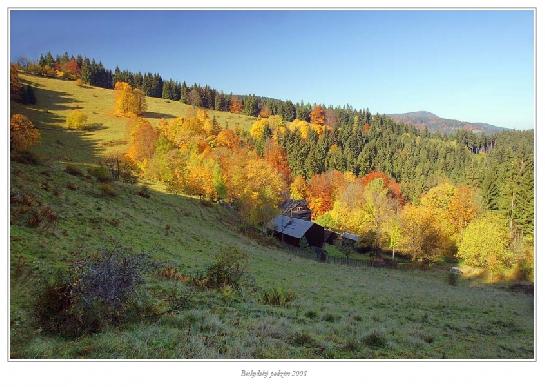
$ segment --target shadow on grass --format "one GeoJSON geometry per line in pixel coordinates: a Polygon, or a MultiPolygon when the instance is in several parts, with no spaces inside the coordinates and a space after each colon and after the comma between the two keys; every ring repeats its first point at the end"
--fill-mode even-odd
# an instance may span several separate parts
{"type": "Polygon", "coordinates": [[[166,113],[150,112],[146,112],[142,114],[143,119],[144,118],[155,119],[169,119],[176,118],[176,116],[171,114],[166,113]]]}
{"type": "MultiPolygon", "coordinates": [[[[98,141],[89,138],[84,131],[70,131],[65,128],[65,118],[56,112],[64,110],[73,109],[75,108],[69,104],[81,102],[74,98],[68,93],[44,89],[36,89],[36,94],[37,100],[35,105],[24,105],[17,103],[12,103],[11,108],[10,115],[18,113],[27,116],[41,132],[41,137],[39,143],[33,151],[39,156],[50,161],[85,161],[96,162],[99,158],[98,141]]],[[[91,131],[102,129],[104,126],[100,123],[95,124],[91,124],[91,131]]]]}

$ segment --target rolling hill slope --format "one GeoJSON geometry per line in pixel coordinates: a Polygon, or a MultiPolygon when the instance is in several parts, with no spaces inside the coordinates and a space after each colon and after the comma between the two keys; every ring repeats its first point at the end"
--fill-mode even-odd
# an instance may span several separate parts
{"type": "Polygon", "coordinates": [[[509,129],[485,123],[473,123],[451,119],[442,118],[432,113],[424,111],[417,111],[419,112],[414,112],[399,114],[386,114],[397,122],[412,125],[420,129],[428,128],[429,131],[447,134],[451,133],[459,129],[480,133],[486,133],[490,134],[496,132],[509,129]]]}
{"type": "MultiPolygon", "coordinates": [[[[37,106],[26,106],[12,103],[12,113],[26,114],[42,132],[42,141],[34,151],[39,160],[37,164],[12,160],[10,186],[12,197],[10,239],[10,353],[13,358],[533,358],[533,298],[475,281],[463,281],[456,287],[448,285],[445,270],[405,271],[366,267],[354,268],[318,263],[272,240],[251,238],[238,232],[238,215],[221,205],[201,202],[193,198],[168,193],[160,185],[152,185],[149,199],[138,195],[140,184],[113,182],[114,196],[100,195],[99,184],[85,171],[108,152],[125,148],[125,120],[111,115],[113,96],[110,90],[78,87],[72,82],[23,76],[36,87],[37,106]],[[188,302],[178,309],[74,339],[45,333],[37,323],[33,306],[45,282],[74,261],[74,252],[91,252],[114,243],[151,253],[157,265],[169,265],[184,273],[195,273],[203,270],[224,245],[235,246],[250,256],[249,271],[254,284],[233,295],[214,290],[193,289],[189,284],[178,284],[188,296],[188,302]],[[31,227],[19,199],[24,195],[50,208],[59,218],[49,227],[31,227]],[[89,132],[64,130],[64,119],[69,110],[78,107],[88,114],[96,129],[89,132]],[[262,291],[275,287],[292,290],[297,298],[287,306],[266,306],[261,299],[262,291]],[[65,172],[67,163],[82,171],[80,176],[65,172]]],[[[191,108],[183,104],[148,98],[148,118],[154,123],[161,118],[188,114],[191,108]]],[[[154,272],[147,277],[145,287],[158,309],[165,301],[174,281],[154,272]]],[[[215,112],[221,124],[248,126],[252,118],[215,112]]]]}

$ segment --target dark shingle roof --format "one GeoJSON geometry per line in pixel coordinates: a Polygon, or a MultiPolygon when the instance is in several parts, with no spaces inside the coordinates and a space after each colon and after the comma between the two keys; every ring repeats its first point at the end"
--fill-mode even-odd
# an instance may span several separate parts
{"type": "Polygon", "coordinates": [[[302,238],[307,231],[313,226],[313,222],[301,219],[288,217],[289,216],[279,215],[272,220],[269,224],[269,228],[281,233],[297,238],[302,238]]]}

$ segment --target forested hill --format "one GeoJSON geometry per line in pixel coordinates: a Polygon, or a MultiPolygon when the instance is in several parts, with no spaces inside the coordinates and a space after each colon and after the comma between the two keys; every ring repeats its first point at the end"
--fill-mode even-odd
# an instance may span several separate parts
{"type": "MultiPolygon", "coordinates": [[[[126,95],[136,102],[147,96],[169,101],[177,101],[200,113],[184,118],[173,116],[155,127],[144,119],[157,116],[153,111],[144,116],[145,104],[137,104],[130,113],[143,119],[134,129],[152,133],[157,142],[138,161],[146,165],[144,173],[168,185],[172,190],[218,200],[237,201],[246,205],[253,200],[237,197],[242,191],[238,177],[230,175],[235,164],[244,170],[244,163],[254,160],[254,167],[263,161],[262,173],[269,164],[274,170],[261,181],[252,177],[241,186],[248,190],[250,186],[263,193],[266,204],[255,202],[255,209],[272,208],[278,199],[288,194],[287,188],[298,176],[311,186],[308,192],[325,192],[320,182],[330,180],[327,171],[336,171],[363,178],[375,172],[383,173],[399,183],[402,197],[417,204],[421,195],[445,181],[468,186],[478,192],[486,210],[499,212],[509,220],[511,231],[516,227],[528,235],[533,234],[533,131],[500,130],[490,134],[462,129],[452,133],[435,133],[419,130],[415,125],[395,122],[393,118],[349,106],[332,107],[265,98],[253,95],[241,96],[223,93],[206,85],[189,85],[171,80],[163,80],[159,74],[135,73],[117,68],[113,72],[91,58],[65,56],[55,57],[49,53],[35,62],[20,63],[19,67],[28,74],[75,81],[81,87],[94,86],[106,89],[115,88],[118,96],[126,95]],[[246,117],[252,122],[248,131],[231,121],[220,123],[218,117],[231,114],[246,117]],[[271,188],[264,184],[279,180],[279,184],[271,188]],[[273,198],[268,197],[269,192],[276,192],[273,198]]],[[[322,209],[313,213],[317,215],[331,210],[335,197],[319,198],[322,209]]],[[[117,110],[124,106],[120,97],[115,106],[117,110]]],[[[262,222],[268,213],[259,215],[262,222]]],[[[306,200],[312,201],[312,195],[307,194],[306,200]]]]}
{"type": "Polygon", "coordinates": [[[452,133],[461,129],[473,132],[491,134],[499,131],[508,130],[508,128],[500,127],[485,123],[473,123],[451,119],[442,118],[432,113],[425,111],[418,111],[399,114],[388,114],[388,116],[398,123],[402,123],[412,125],[420,129],[426,128],[430,131],[446,134],[452,133]]]}
{"type": "MultiPolygon", "coordinates": [[[[188,84],[184,81],[165,79],[158,73],[133,72],[118,68],[108,69],[99,61],[81,56],[70,56],[66,53],[55,57],[49,52],[40,56],[38,61],[19,60],[19,67],[34,75],[72,79],[80,78],[84,84],[112,89],[117,82],[125,82],[143,91],[146,96],[178,101],[190,105],[218,111],[244,114],[255,117],[274,115],[280,115],[286,122],[298,119],[310,122],[312,108],[320,102],[296,102],[254,95],[239,95],[218,90],[208,85],[188,84]]],[[[460,129],[481,134],[490,134],[509,129],[485,123],[473,123],[443,118],[426,111],[386,115],[396,122],[413,126],[419,129],[427,128],[429,131],[444,134],[451,134],[460,129]]],[[[324,109],[324,123],[330,127],[338,126],[340,111],[356,111],[361,115],[370,116],[369,109],[355,109],[348,104],[344,106],[329,106],[321,105],[324,109]]]]}

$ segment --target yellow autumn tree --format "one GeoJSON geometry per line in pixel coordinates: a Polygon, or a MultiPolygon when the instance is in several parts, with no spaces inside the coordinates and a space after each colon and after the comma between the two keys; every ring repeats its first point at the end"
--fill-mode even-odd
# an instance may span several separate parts
{"type": "Polygon", "coordinates": [[[21,114],[14,114],[10,119],[10,149],[17,151],[26,151],[39,141],[40,137],[40,132],[27,117],[21,114]]]}
{"type": "Polygon", "coordinates": [[[457,241],[459,240],[461,231],[479,214],[480,208],[475,191],[469,187],[465,186],[456,186],[449,182],[445,182],[438,185],[422,195],[420,200],[421,206],[425,207],[436,214],[436,223],[440,230],[444,244],[444,249],[443,253],[451,256],[455,254],[457,241]]]}
{"type": "Polygon", "coordinates": [[[262,118],[260,118],[253,123],[250,129],[250,134],[253,139],[257,141],[259,141],[263,139],[267,134],[269,130],[269,123],[268,119],[262,118]]]}
{"type": "Polygon", "coordinates": [[[282,117],[283,116],[277,115],[272,115],[268,117],[268,125],[272,135],[273,139],[277,139],[279,135],[284,135],[286,131],[286,126],[282,117]]]}
{"type": "Polygon", "coordinates": [[[461,233],[463,229],[467,227],[470,223],[473,220],[481,213],[481,205],[478,200],[478,196],[473,189],[467,186],[460,186],[456,188],[455,192],[450,201],[447,210],[450,222],[453,226],[456,233],[457,234],[461,233]]]}
{"type": "Polygon", "coordinates": [[[436,259],[441,255],[443,246],[442,233],[440,227],[437,223],[437,213],[431,207],[421,206],[416,206],[412,204],[407,204],[401,212],[401,227],[402,231],[401,242],[401,246],[402,250],[410,255],[414,261],[418,261],[427,260],[432,261],[436,259]]]}
{"type": "Polygon", "coordinates": [[[116,82],[114,89],[115,91],[115,105],[114,107],[115,113],[121,116],[132,117],[142,114],[146,109],[146,104],[145,97],[142,91],[136,88],[134,88],[125,82],[116,82]]]}
{"type": "Polygon", "coordinates": [[[293,132],[298,132],[303,139],[307,139],[311,128],[309,123],[303,120],[297,119],[295,119],[295,120],[288,124],[288,129],[293,132]]]}
{"type": "Polygon", "coordinates": [[[187,181],[186,192],[193,195],[197,195],[208,200],[218,200],[223,193],[221,186],[223,186],[223,180],[219,169],[219,165],[209,152],[200,153],[194,150],[190,155],[186,166],[187,172],[186,177],[187,181]]]}
{"type": "Polygon", "coordinates": [[[514,261],[513,255],[509,248],[510,241],[508,223],[506,219],[498,214],[488,213],[474,220],[464,229],[458,248],[458,256],[463,259],[465,264],[476,267],[488,269],[494,272],[498,272],[506,268],[510,268],[514,261]]]}
{"type": "Polygon", "coordinates": [[[66,127],[69,129],[73,129],[80,130],[85,128],[87,123],[88,117],[87,115],[79,110],[75,110],[71,112],[67,115],[66,122],[66,127]]]}
{"type": "Polygon", "coordinates": [[[284,197],[285,189],[285,182],[279,173],[268,163],[253,152],[246,150],[241,150],[230,155],[230,158],[226,160],[223,166],[228,199],[235,203],[244,219],[250,224],[255,225],[259,225],[271,219],[278,210],[278,206],[284,197]]]}
{"type": "Polygon", "coordinates": [[[290,186],[290,195],[292,199],[299,200],[305,199],[306,196],[307,186],[306,180],[302,176],[298,175],[294,179],[290,186]]]}

